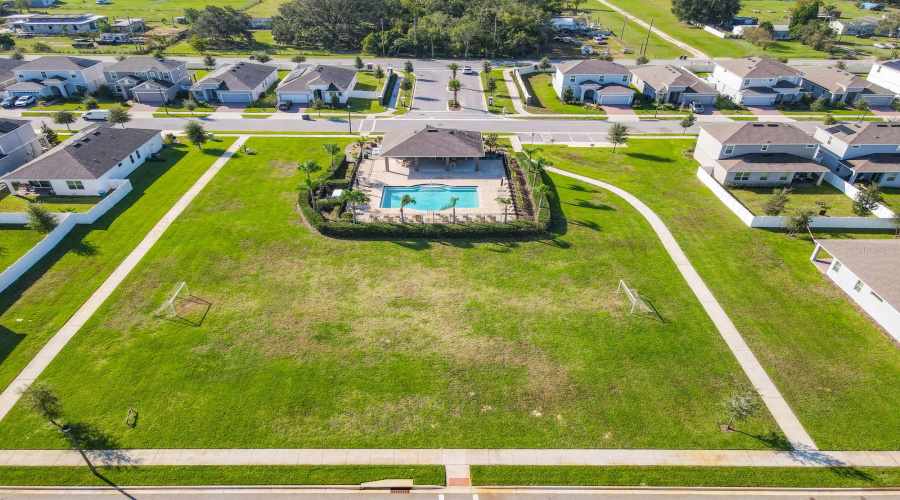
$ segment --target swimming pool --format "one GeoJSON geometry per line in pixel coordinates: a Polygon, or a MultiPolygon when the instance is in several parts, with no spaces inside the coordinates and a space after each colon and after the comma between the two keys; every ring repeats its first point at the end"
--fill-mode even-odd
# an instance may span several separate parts
{"type": "Polygon", "coordinates": [[[456,208],[479,208],[477,187],[453,186],[429,184],[413,186],[387,186],[383,188],[383,194],[380,208],[399,208],[401,200],[406,194],[415,199],[416,203],[407,205],[404,209],[423,210],[440,210],[449,203],[450,199],[454,197],[458,198],[456,208]]]}

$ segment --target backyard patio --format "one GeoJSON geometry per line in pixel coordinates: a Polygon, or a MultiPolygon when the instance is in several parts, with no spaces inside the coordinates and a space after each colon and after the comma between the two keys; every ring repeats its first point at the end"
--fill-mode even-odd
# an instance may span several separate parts
{"type": "MultiPolygon", "coordinates": [[[[788,202],[785,206],[785,214],[799,210],[808,209],[813,210],[817,216],[820,210],[825,209],[825,216],[840,217],[854,217],[855,215],[852,211],[852,199],[829,184],[824,183],[820,186],[808,185],[792,185],[788,202]]],[[[755,215],[765,215],[762,208],[763,204],[772,196],[773,191],[778,186],[766,187],[732,187],[728,188],[732,195],[736,198],[755,215]]]]}

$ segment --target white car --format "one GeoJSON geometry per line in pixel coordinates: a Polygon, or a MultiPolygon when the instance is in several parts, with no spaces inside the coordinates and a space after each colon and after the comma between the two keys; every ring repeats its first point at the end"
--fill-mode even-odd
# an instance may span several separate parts
{"type": "Polygon", "coordinates": [[[606,37],[603,35],[600,35],[593,37],[593,41],[598,43],[603,42],[604,42],[606,37]]]}
{"type": "Polygon", "coordinates": [[[472,66],[463,66],[463,74],[472,74],[474,73],[471,67],[472,66]]]}
{"type": "Polygon", "coordinates": [[[589,45],[582,45],[581,48],[581,53],[584,55],[592,55],[594,52],[593,48],[589,45]]]}
{"type": "Polygon", "coordinates": [[[36,103],[36,98],[33,96],[20,96],[15,102],[15,107],[26,107],[36,103]]]}
{"type": "Polygon", "coordinates": [[[702,104],[696,101],[693,101],[689,103],[689,107],[692,112],[699,114],[703,113],[704,111],[702,104]]]}
{"type": "Polygon", "coordinates": [[[876,43],[875,42],[874,47],[878,48],[889,49],[893,49],[897,48],[897,44],[893,43],[876,43]]]}

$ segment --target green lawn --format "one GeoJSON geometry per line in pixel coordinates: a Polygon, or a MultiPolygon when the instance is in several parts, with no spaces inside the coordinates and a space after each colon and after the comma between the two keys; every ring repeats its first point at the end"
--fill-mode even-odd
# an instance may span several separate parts
{"type": "MultiPolygon", "coordinates": [[[[172,112],[188,112],[188,110],[184,108],[184,100],[179,98],[169,103],[166,106],[157,108],[157,112],[165,112],[167,108],[172,112]]],[[[197,106],[194,111],[194,113],[211,113],[216,110],[216,106],[210,105],[204,105],[197,101],[197,106]]]]}
{"type": "MultiPolygon", "coordinates": [[[[835,217],[854,217],[852,210],[852,199],[829,184],[823,182],[822,186],[793,186],[789,196],[790,200],[786,205],[785,215],[800,210],[809,209],[818,214],[820,207],[816,202],[823,202],[827,211],[825,215],[835,217]]],[[[729,187],[728,190],[747,208],[756,215],[765,215],[762,209],[763,204],[771,197],[775,186],[762,188],[756,187],[741,188],[729,187]]]]}
{"type": "Polygon", "coordinates": [[[555,90],[552,86],[552,74],[548,73],[536,73],[529,75],[524,75],[522,78],[527,91],[533,96],[532,101],[530,106],[525,106],[526,110],[532,113],[543,114],[606,114],[601,110],[589,109],[582,106],[565,104],[559,101],[555,90]]]}
{"type": "MultiPolygon", "coordinates": [[[[582,42],[592,46],[596,53],[606,50],[616,58],[629,59],[634,59],[635,55],[624,54],[621,49],[628,46],[636,51],[647,42],[647,30],[631,25],[626,30],[623,38],[621,32],[625,17],[610,8],[593,0],[579,4],[578,12],[586,12],[594,21],[604,25],[614,32],[617,36],[607,38],[607,45],[598,45],[591,40],[586,39],[582,42]]],[[[650,59],[673,59],[687,52],[655,34],[651,33],[645,55],[650,59]]],[[[575,45],[570,47],[577,50],[581,46],[575,45]]]]}
{"type": "Polygon", "coordinates": [[[895,212],[900,211],[900,188],[883,188],[884,205],[888,208],[895,212]]]}
{"type": "Polygon", "coordinates": [[[677,466],[619,466],[603,467],[581,466],[472,466],[472,485],[522,485],[573,486],[719,487],[840,488],[879,488],[900,486],[900,468],[784,467],[699,467],[677,466]]]}
{"type": "Polygon", "coordinates": [[[164,149],[165,162],[144,164],[129,176],[134,189],[94,224],[76,226],[59,245],[9,288],[0,294],[0,376],[0,387],[6,387],[46,342],[64,324],[172,205],[201,175],[234,139],[226,139],[221,142],[209,143],[205,151],[199,152],[192,148],[164,149]]]}
{"type": "MultiPolygon", "coordinates": [[[[444,467],[440,466],[149,466],[139,467],[98,467],[101,475],[117,486],[200,485],[356,485],[366,482],[388,479],[413,479],[415,485],[444,485],[446,480],[444,467]]],[[[0,467],[0,484],[7,486],[107,486],[108,483],[92,475],[86,467],[0,467]]]]}
{"type": "MultiPolygon", "coordinates": [[[[770,21],[774,24],[789,24],[789,14],[787,11],[794,7],[794,2],[786,0],[747,0],[741,3],[742,9],[738,15],[758,18],[762,21],[770,21]],[[750,12],[755,9],[762,11],[758,13],[750,12]],[[767,12],[771,10],[776,12],[767,12]]],[[[860,9],[857,7],[855,2],[848,0],[836,0],[828,3],[841,11],[841,19],[855,19],[866,16],[873,17],[879,17],[883,14],[889,14],[897,11],[886,4],[885,11],[877,12],[860,9]]]]}
{"type": "MultiPolygon", "coordinates": [[[[506,114],[518,114],[510,97],[508,88],[503,76],[503,69],[493,69],[489,75],[496,78],[497,86],[497,90],[493,96],[493,106],[489,106],[488,111],[494,114],[502,114],[504,109],[506,109],[506,114]]],[[[480,75],[482,87],[486,88],[488,75],[481,71],[480,75]]]]}
{"type": "MultiPolygon", "coordinates": [[[[70,101],[59,99],[50,104],[39,104],[28,109],[31,111],[57,111],[61,110],[80,111],[87,111],[87,109],[80,100],[70,101]]],[[[108,109],[118,105],[129,107],[127,103],[117,99],[110,100],[98,99],[98,107],[101,109],[108,109]]]]}
{"type": "MultiPolygon", "coordinates": [[[[294,166],[307,157],[326,163],[321,138],[252,138],[247,145],[260,154],[233,158],[40,377],[56,387],[65,406],[65,419],[94,430],[98,447],[394,447],[679,448],[732,449],[784,447],[785,440],[765,410],[741,426],[748,433],[724,433],[717,427],[725,418],[720,402],[749,382],[647,222],[622,200],[583,184],[553,176],[568,225],[552,239],[513,241],[355,241],[328,239],[310,233],[295,213],[297,187],[304,177],[294,166]],[[187,322],[166,321],[152,316],[174,283],[185,279],[198,300],[178,306],[187,322]],[[656,306],[661,317],[629,315],[625,297],[614,293],[619,279],[626,279],[656,306]],[[139,411],[140,421],[134,429],[121,422],[128,406],[139,411]]],[[[17,406],[0,427],[0,448],[41,448],[66,446],[55,430],[17,406]]]]}
{"type": "Polygon", "coordinates": [[[379,81],[375,76],[374,71],[359,71],[357,74],[357,80],[353,90],[364,91],[379,91],[384,83],[384,77],[379,81]]]}
{"type": "Polygon", "coordinates": [[[398,73],[398,78],[408,78],[413,82],[413,86],[411,90],[407,91],[401,89],[399,95],[397,102],[397,107],[393,114],[399,115],[404,114],[408,111],[408,104],[415,104],[410,102],[414,94],[416,77],[414,73],[402,74],[404,73],[398,73]],[[406,100],[407,105],[404,105],[404,97],[406,100]]]}
{"type": "Polygon", "coordinates": [[[346,107],[341,109],[337,110],[339,112],[343,110],[345,111],[349,109],[352,113],[380,113],[386,111],[386,108],[379,103],[378,99],[349,98],[346,107]]]}
{"type": "Polygon", "coordinates": [[[52,212],[87,212],[97,204],[102,198],[96,196],[74,197],[24,196],[10,195],[9,190],[3,190],[0,194],[0,212],[25,212],[27,205],[33,202],[41,203],[43,207],[52,212]]]}
{"type": "MultiPolygon", "coordinates": [[[[814,246],[808,237],[790,238],[780,231],[767,231],[748,228],[696,178],[697,162],[681,155],[694,141],[663,140],[629,140],[628,148],[615,155],[604,149],[579,149],[557,146],[543,149],[555,166],[612,183],[634,194],[659,214],[808,431],[821,449],[898,449],[900,438],[895,431],[900,424],[900,352],[835,290],[808,261],[814,246]]],[[[817,237],[872,237],[873,234],[831,233],[816,230],[817,237]]]]}
{"type": "Polygon", "coordinates": [[[45,236],[36,231],[30,230],[22,226],[10,225],[5,224],[0,227],[0,273],[19,259],[29,250],[41,240],[45,236]]]}

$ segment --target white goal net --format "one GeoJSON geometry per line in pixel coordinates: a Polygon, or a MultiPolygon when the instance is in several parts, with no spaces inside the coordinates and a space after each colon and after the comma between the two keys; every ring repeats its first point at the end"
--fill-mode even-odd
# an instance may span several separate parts
{"type": "Polygon", "coordinates": [[[158,315],[166,316],[179,317],[176,308],[179,302],[189,299],[190,293],[186,282],[178,282],[172,289],[168,298],[160,307],[157,312],[158,315]]]}
{"type": "Polygon", "coordinates": [[[617,288],[616,293],[624,293],[632,303],[631,312],[633,315],[636,309],[650,313],[654,312],[651,306],[639,296],[638,290],[628,287],[624,280],[620,280],[617,288]]]}

